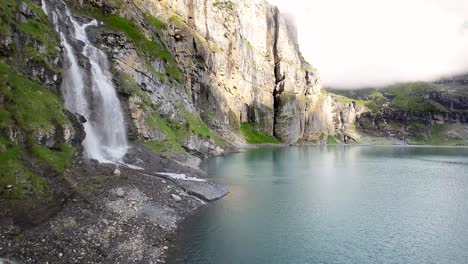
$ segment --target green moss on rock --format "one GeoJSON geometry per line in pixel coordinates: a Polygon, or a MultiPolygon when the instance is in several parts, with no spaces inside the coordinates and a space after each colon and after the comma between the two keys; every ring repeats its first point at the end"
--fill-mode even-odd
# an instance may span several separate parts
{"type": "Polygon", "coordinates": [[[166,23],[165,23],[157,18],[151,15],[148,15],[148,18],[151,23],[158,29],[160,30],[162,29],[166,29],[167,27],[166,23]]]}
{"type": "Polygon", "coordinates": [[[180,83],[183,83],[183,74],[174,57],[158,38],[151,40],[137,28],[137,26],[131,21],[116,15],[111,15],[103,18],[109,28],[116,31],[120,31],[126,33],[136,48],[139,53],[146,61],[149,66],[153,60],[160,59],[166,63],[166,75],[170,78],[180,83]]]}
{"type": "MultiPolygon", "coordinates": [[[[453,146],[464,145],[464,141],[461,139],[456,139],[448,138],[445,134],[450,128],[446,125],[433,125],[428,127],[423,130],[428,130],[427,136],[419,134],[414,134],[408,141],[409,144],[418,145],[431,145],[440,146],[444,145],[449,146],[453,146]]],[[[423,126],[421,123],[419,126],[423,126]]]]}
{"type": "Polygon", "coordinates": [[[44,87],[33,81],[19,75],[10,69],[8,65],[0,62],[0,92],[4,99],[4,106],[0,111],[0,131],[4,136],[9,131],[17,131],[17,139],[7,139],[0,136],[0,197],[11,199],[22,199],[30,197],[35,197],[47,194],[47,185],[44,179],[33,174],[27,165],[31,157],[27,150],[33,152],[33,157],[44,162],[49,165],[57,172],[62,173],[70,165],[73,148],[68,145],[62,145],[56,150],[52,150],[45,147],[39,146],[34,143],[34,135],[38,133],[47,132],[66,125],[71,125],[64,112],[64,106],[60,99],[44,87]],[[12,189],[6,190],[8,185],[13,185],[12,189]],[[25,145],[17,145],[21,142],[25,145]],[[10,140],[19,142],[10,142],[10,140]]]}
{"type": "Polygon", "coordinates": [[[20,69],[31,62],[36,65],[41,66],[58,75],[60,72],[60,67],[53,61],[60,56],[60,41],[46,15],[41,8],[29,0],[15,1],[11,0],[7,0],[7,2],[2,4],[0,8],[0,37],[3,38],[15,32],[20,33],[20,37],[21,44],[12,48],[11,54],[6,55],[11,58],[10,63],[20,69]],[[19,23],[15,18],[15,14],[19,13],[20,5],[25,5],[32,13],[31,17],[23,18],[19,23]]]}
{"type": "Polygon", "coordinates": [[[332,135],[328,135],[327,138],[327,143],[330,144],[338,144],[338,142],[334,136],[332,135]]]}
{"type": "Polygon", "coordinates": [[[24,153],[20,145],[10,145],[3,139],[1,140],[0,155],[0,199],[11,199],[15,200],[20,199],[25,199],[33,197],[43,196],[48,194],[48,189],[46,181],[44,178],[36,176],[25,166],[24,157],[24,153]]]}
{"type": "Polygon", "coordinates": [[[425,94],[430,92],[436,90],[436,88],[433,84],[422,82],[417,82],[413,83],[407,83],[390,86],[383,90],[386,95],[392,98],[389,106],[407,111],[426,112],[445,112],[448,110],[441,105],[430,100],[424,97],[425,94]]]}
{"type": "Polygon", "coordinates": [[[64,175],[65,170],[71,167],[74,153],[74,149],[71,145],[65,144],[61,144],[58,149],[51,149],[38,145],[32,145],[32,152],[35,157],[43,161],[49,165],[57,172],[64,175]]]}
{"type": "Polygon", "coordinates": [[[11,30],[10,24],[13,20],[16,11],[17,5],[17,1],[15,0],[2,0],[2,4],[0,6],[0,36],[9,34],[11,30]]]}
{"type": "Polygon", "coordinates": [[[8,65],[0,62],[0,92],[4,95],[5,107],[1,116],[1,124],[9,124],[14,123],[27,132],[48,131],[56,127],[71,124],[64,113],[64,106],[59,97],[37,83],[32,81],[17,74],[10,69],[8,65]]]}
{"type": "Polygon", "coordinates": [[[266,144],[270,143],[273,144],[277,144],[281,142],[278,139],[274,137],[258,131],[255,127],[256,126],[249,123],[242,123],[240,127],[241,134],[242,134],[247,142],[247,143],[252,144],[266,144]]]}
{"type": "Polygon", "coordinates": [[[144,145],[151,150],[157,153],[158,153],[169,156],[185,153],[185,149],[181,147],[179,143],[178,143],[174,140],[164,140],[160,141],[147,141],[143,142],[144,145]]]}

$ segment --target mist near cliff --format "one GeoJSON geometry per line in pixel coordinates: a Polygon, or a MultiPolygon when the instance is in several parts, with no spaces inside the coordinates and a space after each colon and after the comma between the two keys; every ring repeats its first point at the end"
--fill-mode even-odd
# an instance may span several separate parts
{"type": "Polygon", "coordinates": [[[298,29],[299,42],[301,50],[305,58],[318,69],[325,86],[344,88],[372,87],[407,81],[429,81],[445,76],[449,76],[468,72],[468,1],[463,0],[298,0],[268,0],[273,4],[277,5],[281,11],[293,17],[298,29]]]}

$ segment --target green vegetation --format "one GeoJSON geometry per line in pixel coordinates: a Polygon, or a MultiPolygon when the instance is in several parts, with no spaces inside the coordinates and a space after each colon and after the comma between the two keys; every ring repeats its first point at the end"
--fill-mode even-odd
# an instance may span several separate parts
{"type": "MultiPolygon", "coordinates": [[[[14,29],[15,27],[18,32],[27,36],[30,38],[24,47],[13,47],[14,52],[18,54],[21,62],[29,61],[43,66],[47,69],[55,73],[60,73],[60,67],[52,61],[59,56],[60,50],[57,48],[60,42],[58,37],[54,32],[45,14],[41,8],[34,4],[29,0],[20,1],[26,4],[29,9],[34,13],[34,16],[21,23],[19,23],[13,26],[14,16],[17,11],[18,13],[18,1],[7,0],[7,3],[2,3],[0,10],[0,37],[11,35],[13,27],[14,29]],[[16,50],[19,48],[22,50],[16,50]]],[[[20,68],[21,66],[16,64],[19,62],[17,61],[12,61],[12,64],[16,65],[20,68]]]]}
{"type": "Polygon", "coordinates": [[[35,157],[45,162],[51,166],[55,171],[61,174],[64,174],[65,170],[71,166],[74,153],[74,150],[72,146],[67,144],[61,144],[57,150],[52,150],[46,147],[38,145],[32,145],[32,152],[35,157]]]}
{"type": "Polygon", "coordinates": [[[119,76],[120,85],[119,83],[119,88],[126,94],[132,96],[138,96],[143,102],[147,107],[154,108],[153,103],[150,97],[142,90],[131,76],[127,74],[123,75],[119,76]]]}
{"type": "Polygon", "coordinates": [[[169,156],[180,154],[185,152],[185,149],[180,146],[175,140],[165,140],[161,141],[146,141],[142,143],[148,148],[157,153],[163,154],[169,156]]]}
{"type": "Polygon", "coordinates": [[[148,20],[158,29],[160,30],[162,29],[166,29],[167,27],[166,23],[163,22],[157,18],[151,15],[146,15],[148,16],[148,20]]]}
{"type": "Polygon", "coordinates": [[[216,115],[213,112],[207,111],[204,112],[200,115],[204,118],[212,119],[216,119],[216,115]]]}
{"type": "MultiPolygon", "coordinates": [[[[136,96],[141,99],[140,107],[143,109],[146,115],[146,122],[149,127],[156,128],[163,132],[167,138],[162,141],[147,141],[142,143],[155,152],[169,155],[178,154],[186,151],[181,147],[181,143],[192,134],[202,138],[213,139],[217,144],[221,144],[217,137],[209,129],[198,114],[189,112],[183,109],[183,107],[178,107],[177,114],[183,118],[185,122],[180,122],[168,117],[161,117],[158,112],[159,106],[153,104],[152,100],[145,92],[141,90],[136,82],[128,75],[120,76],[120,88],[129,95],[136,96]]],[[[212,113],[206,112],[205,114],[214,116],[212,113]]]]}
{"type": "Polygon", "coordinates": [[[5,108],[0,111],[0,124],[9,125],[15,124],[27,132],[32,133],[39,131],[47,131],[53,129],[54,127],[69,124],[69,122],[63,111],[64,106],[59,97],[52,93],[44,87],[17,74],[10,69],[8,65],[0,62],[0,93],[4,96],[5,104],[5,108]]]}
{"type": "Polygon", "coordinates": [[[55,128],[70,124],[63,111],[64,106],[59,98],[44,87],[13,72],[8,65],[0,62],[0,92],[4,100],[4,106],[0,111],[0,129],[1,133],[0,140],[0,197],[11,199],[23,199],[35,195],[43,195],[47,193],[46,181],[42,177],[38,177],[31,172],[26,165],[27,149],[31,150],[33,156],[49,165],[59,173],[63,173],[68,166],[70,166],[74,148],[68,145],[61,145],[58,150],[52,150],[35,144],[35,135],[53,130],[55,128]],[[8,191],[3,189],[8,185],[14,185],[13,189],[8,191]],[[24,149],[17,142],[24,142],[28,145],[24,149]],[[3,135],[10,135],[8,141],[3,135]]]}
{"type": "Polygon", "coordinates": [[[149,125],[154,126],[161,130],[166,135],[166,140],[160,141],[151,141],[143,142],[145,146],[158,153],[169,155],[179,154],[185,152],[185,149],[181,147],[181,143],[192,134],[202,138],[214,139],[216,143],[221,144],[204,123],[198,115],[183,111],[180,114],[185,118],[186,122],[180,123],[174,120],[166,120],[154,113],[147,121],[149,125]]]}
{"type": "Polygon", "coordinates": [[[373,112],[378,112],[380,111],[380,107],[375,103],[371,101],[367,101],[369,102],[365,102],[364,105],[365,106],[371,110],[373,112]]]}
{"type": "Polygon", "coordinates": [[[28,79],[20,74],[27,65],[35,64],[60,75],[60,67],[53,61],[60,56],[59,39],[42,9],[30,0],[6,0],[0,7],[0,37],[11,35],[14,31],[20,34],[21,45],[13,45],[9,58],[0,59],[0,97],[2,102],[0,109],[0,199],[19,200],[50,196],[46,179],[39,175],[34,174],[31,169],[41,163],[52,168],[59,173],[63,173],[71,163],[73,148],[68,145],[61,146],[57,149],[50,149],[36,144],[38,137],[48,133],[52,133],[56,128],[71,125],[65,113],[62,100],[56,95],[41,85],[32,77],[28,79]],[[33,15],[14,25],[15,17],[22,2],[32,11],[33,15]],[[21,41],[27,37],[28,42],[21,41]]]}
{"type": "Polygon", "coordinates": [[[219,9],[226,9],[230,11],[233,11],[235,7],[235,6],[234,2],[227,0],[221,1],[223,0],[216,0],[213,4],[213,6],[219,9]]]}
{"type": "Polygon", "coordinates": [[[334,94],[336,95],[334,95],[337,101],[345,104],[349,104],[354,102],[357,105],[359,105],[367,107],[370,111],[375,112],[379,112],[381,108],[382,105],[379,105],[375,102],[371,100],[369,101],[364,100],[360,99],[351,99],[347,97],[334,94]]]}
{"type": "Polygon", "coordinates": [[[10,28],[9,24],[13,21],[14,16],[17,6],[17,1],[15,0],[3,0],[1,5],[0,6],[0,36],[3,35],[10,33],[10,28]]]}
{"type": "Polygon", "coordinates": [[[103,176],[95,176],[91,178],[94,184],[98,185],[102,185],[103,184],[107,181],[107,177],[103,176]]]}
{"type": "Polygon", "coordinates": [[[252,43],[250,41],[246,41],[246,44],[249,49],[256,52],[257,53],[263,57],[266,58],[268,57],[268,54],[263,51],[260,50],[254,47],[252,43]]]}
{"type": "MultiPolygon", "coordinates": [[[[183,82],[183,74],[177,63],[177,62],[171,53],[157,37],[151,40],[141,32],[133,22],[124,18],[114,15],[110,15],[102,18],[110,29],[126,33],[142,57],[147,59],[148,69],[154,69],[149,65],[156,59],[162,59],[166,64],[166,75],[171,79],[181,83],[183,82]]],[[[156,27],[160,29],[166,25],[162,22],[153,17],[150,20],[156,27]]],[[[159,73],[155,75],[161,76],[159,73]]]]}
{"type": "MultiPolygon", "coordinates": [[[[445,133],[448,129],[447,125],[433,125],[431,126],[424,128],[429,130],[429,132],[428,137],[420,136],[417,137],[413,136],[408,142],[409,144],[418,145],[449,145],[453,146],[460,145],[464,145],[464,144],[463,140],[459,139],[451,139],[446,136],[445,133]]],[[[421,126],[420,124],[419,127],[421,126]]]]}
{"type": "Polygon", "coordinates": [[[19,145],[11,144],[8,143],[0,137],[0,198],[7,199],[25,199],[33,195],[36,196],[43,196],[49,193],[45,178],[35,176],[24,164],[24,160],[23,159],[24,155],[23,151],[19,145]],[[11,186],[10,190],[6,187],[10,185],[11,186]]]}
{"type": "Polygon", "coordinates": [[[256,129],[255,127],[256,126],[249,123],[242,123],[240,127],[241,134],[245,137],[247,143],[252,144],[265,144],[269,143],[276,144],[280,143],[280,141],[274,137],[261,132],[256,129]]]}
{"type": "Polygon", "coordinates": [[[198,114],[191,113],[187,111],[179,111],[181,116],[182,116],[187,120],[188,124],[188,129],[194,134],[200,137],[205,138],[214,138],[214,136],[198,114]]]}
{"type": "Polygon", "coordinates": [[[330,144],[338,144],[338,142],[334,136],[330,135],[328,135],[327,138],[327,143],[330,144]]]}
{"type": "Polygon", "coordinates": [[[239,130],[241,126],[240,121],[236,114],[231,110],[230,109],[228,116],[229,120],[229,124],[231,128],[237,131],[239,130]]]}
{"type": "Polygon", "coordinates": [[[406,111],[429,112],[444,112],[448,110],[443,106],[430,100],[425,98],[424,95],[436,89],[436,87],[430,83],[420,82],[413,83],[407,83],[390,86],[384,89],[383,90],[384,94],[392,99],[390,103],[390,106],[401,109],[406,111]]]}
{"type": "Polygon", "coordinates": [[[349,103],[353,101],[357,104],[367,106],[371,111],[378,112],[384,105],[405,111],[422,112],[444,112],[448,111],[445,107],[427,98],[426,94],[437,90],[436,86],[430,83],[424,82],[415,82],[411,83],[404,83],[390,86],[380,89],[341,90],[335,90],[337,100],[343,103],[349,103]]]}
{"type": "Polygon", "coordinates": [[[303,57],[302,53],[299,52],[299,56],[301,61],[301,69],[305,71],[311,72],[315,72],[316,70],[310,63],[306,61],[307,60],[303,57]]]}

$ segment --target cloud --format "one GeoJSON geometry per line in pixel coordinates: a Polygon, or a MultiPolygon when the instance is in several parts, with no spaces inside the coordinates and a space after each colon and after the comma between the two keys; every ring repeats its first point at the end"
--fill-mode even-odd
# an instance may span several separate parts
{"type": "Polygon", "coordinates": [[[432,80],[444,76],[468,72],[468,1],[462,0],[303,0],[269,0],[274,4],[278,5],[282,11],[291,14],[294,18],[298,27],[300,48],[305,58],[318,69],[326,86],[346,88],[354,88],[372,86],[378,86],[405,81],[432,80]]]}

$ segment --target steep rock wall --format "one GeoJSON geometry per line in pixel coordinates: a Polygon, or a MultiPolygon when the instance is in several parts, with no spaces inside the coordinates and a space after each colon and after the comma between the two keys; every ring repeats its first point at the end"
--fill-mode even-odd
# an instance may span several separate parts
{"type": "Polygon", "coordinates": [[[331,100],[324,94],[320,93],[321,85],[317,73],[301,56],[294,27],[286,18],[282,16],[277,8],[262,0],[248,1],[221,1],[217,0],[195,1],[169,1],[135,0],[136,5],[158,18],[169,26],[161,34],[163,40],[172,50],[185,73],[187,90],[190,91],[195,107],[201,112],[214,113],[218,119],[234,128],[237,124],[245,122],[253,123],[264,133],[275,136],[286,142],[295,142],[301,138],[313,138],[322,133],[330,134],[334,132],[331,115],[321,112],[330,110],[331,100]]]}

